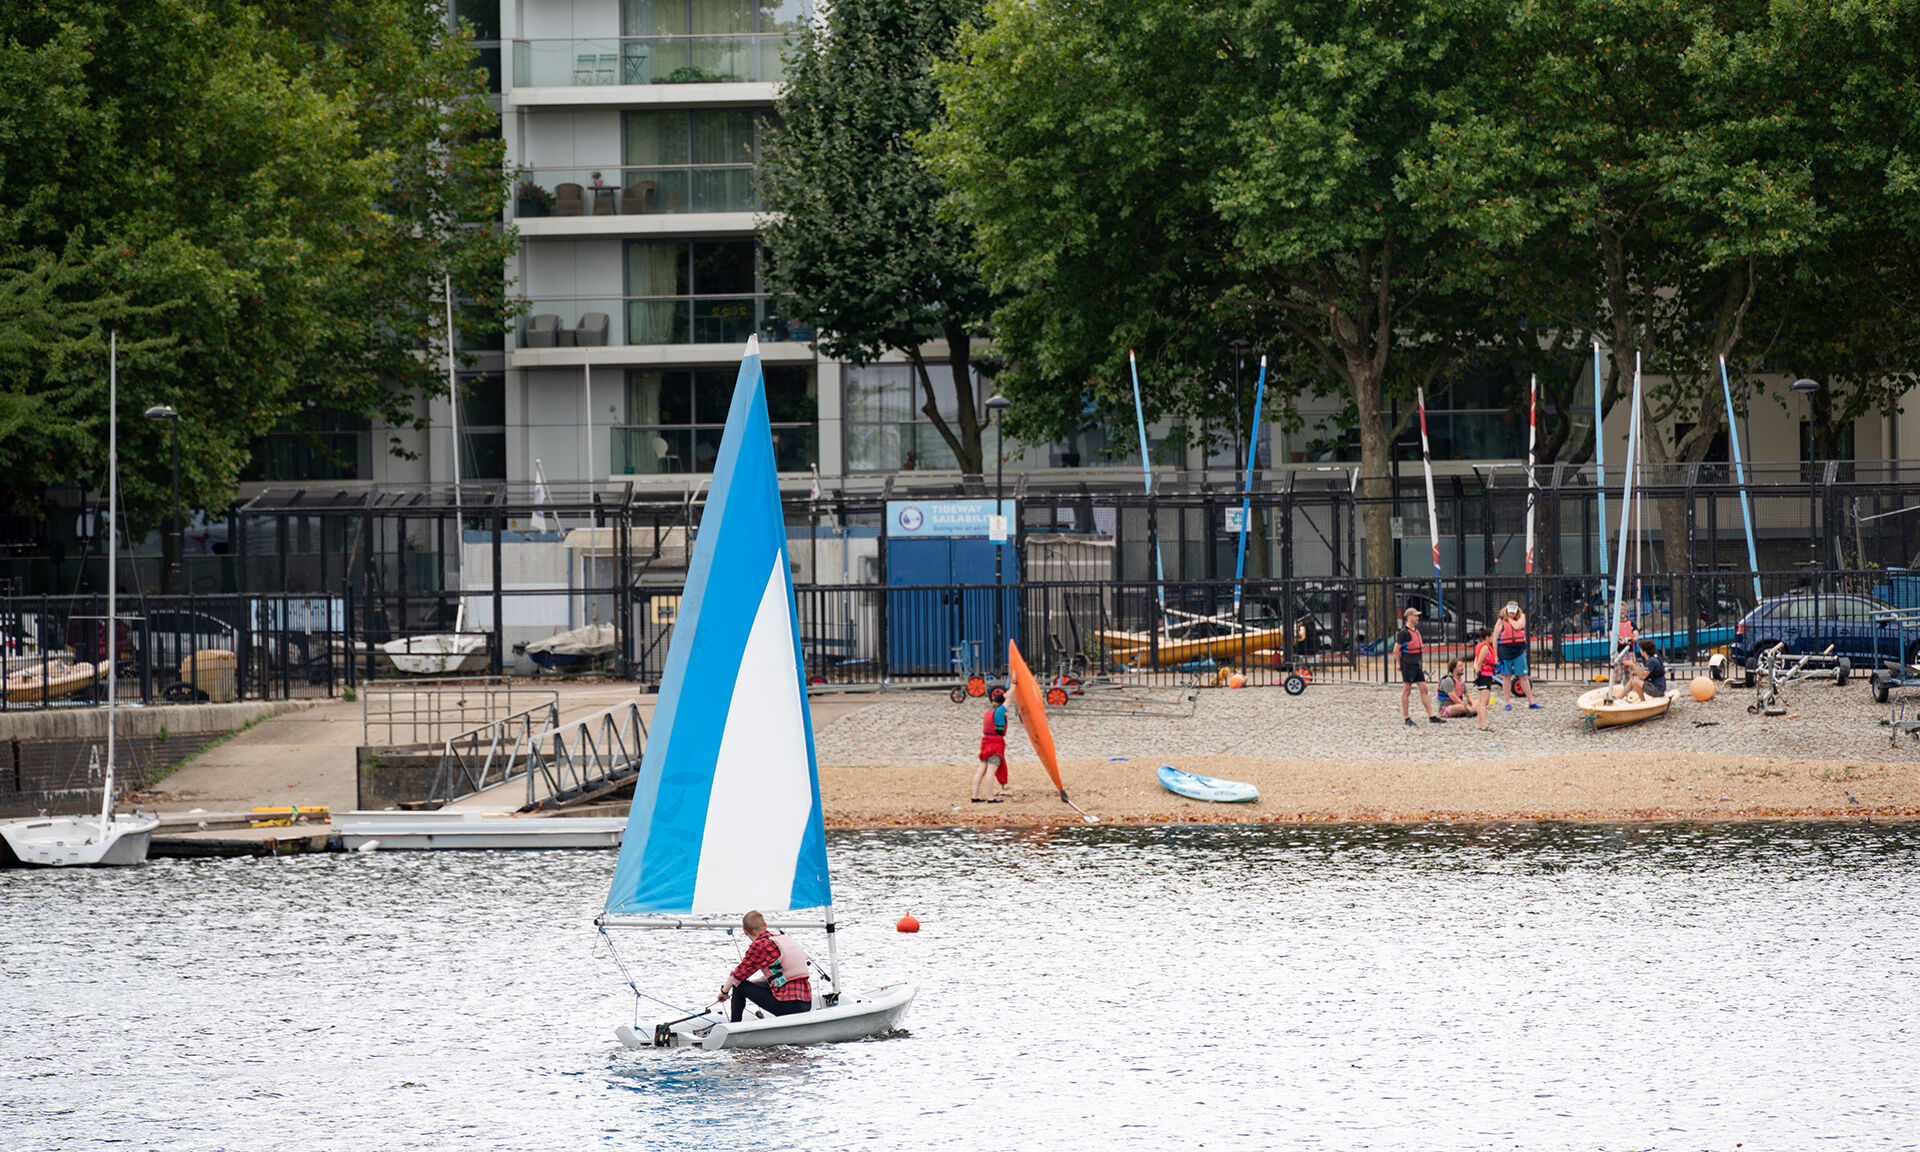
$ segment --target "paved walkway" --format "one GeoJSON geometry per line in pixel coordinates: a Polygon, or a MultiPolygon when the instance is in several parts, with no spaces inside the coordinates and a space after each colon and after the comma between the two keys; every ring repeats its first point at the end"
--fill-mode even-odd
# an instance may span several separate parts
{"type": "MultiPolygon", "coordinates": [[[[152,799],[142,800],[149,810],[164,812],[245,810],[270,805],[328,806],[338,813],[356,808],[356,750],[364,740],[362,703],[331,700],[308,705],[296,702],[291,710],[260,722],[197,755],[159,783],[152,799]]],[[[635,694],[632,685],[603,683],[542,683],[531,688],[557,690],[563,723],[637,698],[649,723],[657,697],[635,694]]],[[[813,701],[812,710],[816,731],[873,702],[867,697],[834,697],[813,701]]]]}

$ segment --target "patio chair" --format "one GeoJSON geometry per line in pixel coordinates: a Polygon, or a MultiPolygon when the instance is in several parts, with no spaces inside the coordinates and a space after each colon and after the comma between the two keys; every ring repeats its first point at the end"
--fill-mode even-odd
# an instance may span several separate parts
{"type": "Polygon", "coordinates": [[[583,53],[576,55],[576,62],[573,75],[573,84],[578,85],[590,85],[596,83],[597,59],[597,54],[583,53]]]}
{"type": "Polygon", "coordinates": [[[580,346],[603,346],[607,344],[609,325],[609,315],[601,312],[587,312],[582,314],[578,325],[574,332],[575,343],[580,346]]]}
{"type": "Polygon", "coordinates": [[[537,314],[529,317],[524,334],[524,346],[530,348],[555,346],[560,323],[558,316],[553,314],[537,314]]]}
{"type": "Polygon", "coordinates": [[[650,214],[656,211],[655,194],[657,184],[653,181],[639,181],[626,185],[622,190],[620,208],[622,214],[650,214]]]}
{"type": "Polygon", "coordinates": [[[581,216],[587,214],[586,196],[584,187],[577,183],[562,183],[555,186],[554,215],[559,216],[581,216]]]}

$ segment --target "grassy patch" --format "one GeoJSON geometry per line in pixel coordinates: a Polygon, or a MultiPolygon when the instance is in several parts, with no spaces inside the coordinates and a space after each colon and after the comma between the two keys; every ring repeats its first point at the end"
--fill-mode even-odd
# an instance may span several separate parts
{"type": "MultiPolygon", "coordinates": [[[[283,714],[291,709],[282,708],[256,717],[240,727],[214,736],[204,742],[188,755],[155,771],[145,782],[143,787],[152,788],[184,766],[192,762],[212,749],[224,744],[235,736],[248,730],[267,720],[283,714]]],[[[163,728],[158,738],[163,741],[168,737],[163,728]]]]}

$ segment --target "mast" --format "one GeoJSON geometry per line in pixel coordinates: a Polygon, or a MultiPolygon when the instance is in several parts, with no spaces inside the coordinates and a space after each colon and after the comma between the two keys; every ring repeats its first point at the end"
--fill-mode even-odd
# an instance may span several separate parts
{"type": "Polygon", "coordinates": [[[461,502],[461,467],[458,422],[458,399],[455,360],[452,296],[450,273],[443,272],[446,327],[447,377],[450,406],[450,430],[452,441],[453,497],[455,512],[456,556],[459,566],[459,579],[462,593],[458,599],[454,632],[459,633],[464,629],[464,523],[461,502]]]}
{"type": "Polygon", "coordinates": [[[1238,545],[1235,574],[1234,615],[1238,619],[1241,606],[1247,539],[1250,532],[1250,515],[1251,489],[1259,439],[1260,420],[1267,369],[1267,358],[1263,353],[1256,391],[1256,400],[1253,412],[1252,434],[1249,438],[1241,512],[1241,528],[1238,545]]]}
{"type": "Polygon", "coordinates": [[[1729,444],[1736,471],[1736,478],[1740,488],[1741,504],[1745,523],[1746,539],[1756,604],[1762,599],[1761,581],[1758,570],[1753,521],[1749,496],[1740,449],[1739,436],[1731,394],[1725,355],[1718,357],[1728,415],[1729,444]]]}
{"type": "Polygon", "coordinates": [[[1438,542],[1437,509],[1431,464],[1423,388],[1417,388],[1418,409],[1421,434],[1422,458],[1429,525],[1429,530],[1436,591],[1435,604],[1435,624],[1440,627],[1443,611],[1442,572],[1438,542]]]}
{"type": "Polygon", "coordinates": [[[1607,575],[1607,523],[1604,474],[1604,453],[1602,391],[1600,371],[1600,344],[1596,339],[1593,343],[1594,355],[1593,382],[1594,396],[1594,423],[1593,427],[1599,526],[1599,551],[1600,573],[1604,580],[1607,575]]]}
{"type": "Polygon", "coordinates": [[[1529,427],[1526,478],[1525,576],[1531,577],[1534,571],[1535,549],[1535,496],[1536,476],[1537,374],[1530,377],[1529,404],[1529,427]]]}
{"type": "MultiPolygon", "coordinates": [[[[1138,371],[1134,353],[1130,348],[1129,360],[1136,411],[1136,417],[1141,453],[1146,496],[1152,497],[1152,482],[1151,463],[1139,383],[1138,371]]],[[[1164,614],[1164,568],[1159,540],[1156,533],[1155,540],[1156,598],[1164,614]]]]}
{"type": "Polygon", "coordinates": [[[99,831],[103,839],[107,836],[113,805],[114,770],[116,747],[117,658],[117,330],[110,333],[109,441],[109,490],[107,592],[107,658],[108,666],[107,731],[107,757],[99,831]]]}
{"type": "Polygon", "coordinates": [[[1615,571],[1611,628],[1609,633],[1608,644],[1617,643],[1621,614],[1621,600],[1624,590],[1624,579],[1626,564],[1626,552],[1631,533],[1627,526],[1634,499],[1634,462],[1637,458],[1640,417],[1641,382],[1639,361],[1637,353],[1632,395],[1626,472],[1623,488],[1623,505],[1630,511],[1624,516],[1619,542],[1619,553],[1615,571]]]}

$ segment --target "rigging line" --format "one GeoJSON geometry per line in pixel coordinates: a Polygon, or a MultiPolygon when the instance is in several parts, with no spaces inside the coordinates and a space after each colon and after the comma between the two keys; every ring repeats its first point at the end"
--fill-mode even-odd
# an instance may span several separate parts
{"type": "MultiPolygon", "coordinates": [[[[605,940],[610,954],[621,971],[624,980],[637,997],[653,1001],[677,1012],[686,1013],[688,1009],[644,992],[639,989],[626,964],[612,944],[612,939],[603,926],[598,930],[605,940]]],[[[702,1011],[690,1014],[696,1016],[704,1014],[702,1011]]]]}

